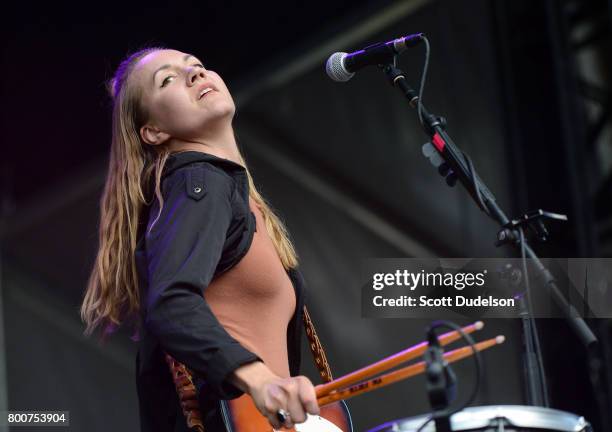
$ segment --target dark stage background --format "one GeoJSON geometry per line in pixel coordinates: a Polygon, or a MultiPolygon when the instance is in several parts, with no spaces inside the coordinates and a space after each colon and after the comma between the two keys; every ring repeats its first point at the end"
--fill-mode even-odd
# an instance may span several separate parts
{"type": "MultiPolygon", "coordinates": [[[[145,45],[161,44],[195,54],[224,77],[239,106],[235,122],[237,137],[258,185],[289,226],[309,289],[310,310],[337,377],[422,340],[426,321],[362,319],[357,278],[362,259],[370,257],[512,257],[515,251],[493,247],[497,227],[484,216],[460,187],[449,189],[420,153],[425,140],[413,113],[376,68],[363,70],[347,84],[332,83],[324,73],[324,61],[334,51],[350,51],[416,31],[426,32],[433,48],[424,101],[434,112],[445,115],[456,143],[470,154],[479,173],[510,216],[538,208],[569,214],[569,223],[553,227],[552,242],[534,247],[542,256],[607,257],[612,255],[612,157],[609,122],[612,105],[609,74],[612,4],[605,1],[452,0],[356,1],[329,0],[304,2],[186,2],[168,3],[12,4],[4,13],[2,63],[2,268],[0,354],[0,410],[70,410],[72,431],[131,431],[139,429],[134,377],[134,343],[121,333],[104,345],[83,336],[78,309],[97,246],[98,203],[105,174],[110,138],[110,102],[103,85],[124,55],[145,45]]],[[[602,343],[590,358],[563,320],[538,320],[553,407],[586,416],[598,431],[611,430],[612,333],[609,319],[588,321],[602,343]]],[[[505,333],[508,342],[485,354],[485,380],[475,404],[525,404],[520,358],[521,338],[517,321],[491,319],[479,339],[505,333]]],[[[429,412],[424,379],[416,378],[348,401],[358,431],[392,420],[429,412]]],[[[424,60],[422,46],[403,55],[400,64],[416,87],[424,60]]],[[[474,377],[470,361],[456,365],[462,399],[467,395],[474,377]]],[[[319,382],[306,345],[303,351],[304,373],[319,382]]]]}

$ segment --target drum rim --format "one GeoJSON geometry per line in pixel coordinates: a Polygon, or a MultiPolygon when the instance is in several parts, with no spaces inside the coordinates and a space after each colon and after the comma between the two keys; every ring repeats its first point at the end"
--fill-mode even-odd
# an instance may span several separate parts
{"type": "MultiPolygon", "coordinates": [[[[487,427],[492,419],[502,417],[508,420],[513,427],[536,428],[560,432],[580,432],[586,430],[589,424],[584,417],[565,411],[549,408],[533,406],[515,405],[486,405],[465,408],[451,417],[451,427],[458,432],[487,427]]],[[[397,432],[414,430],[423,423],[429,414],[417,416],[388,422],[369,430],[368,432],[384,432],[386,427],[397,432]]],[[[432,431],[434,426],[433,421],[423,432],[432,431]]]]}

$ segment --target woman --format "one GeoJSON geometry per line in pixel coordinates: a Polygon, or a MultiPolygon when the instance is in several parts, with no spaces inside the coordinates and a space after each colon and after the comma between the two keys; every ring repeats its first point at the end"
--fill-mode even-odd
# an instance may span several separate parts
{"type": "Polygon", "coordinates": [[[127,320],[139,324],[140,344],[137,359],[137,381],[142,431],[186,431],[185,420],[163,355],[168,354],[191,370],[196,379],[204,425],[209,431],[220,430],[222,423],[216,400],[236,398],[246,392],[275,429],[305,421],[306,413],[319,414],[313,383],[304,376],[290,376],[299,370],[302,297],[302,280],[298,272],[296,255],[283,225],[256,190],[236,143],[232,127],[235,105],[222,77],[207,68],[194,56],[173,49],[147,48],[125,58],[108,86],[114,102],[112,140],[108,174],[101,203],[99,250],[80,312],[89,333],[101,327],[108,333],[127,320]]]}

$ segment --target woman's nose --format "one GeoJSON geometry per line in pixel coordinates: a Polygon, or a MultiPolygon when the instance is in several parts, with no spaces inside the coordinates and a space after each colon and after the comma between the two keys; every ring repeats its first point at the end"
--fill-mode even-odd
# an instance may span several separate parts
{"type": "Polygon", "coordinates": [[[190,85],[192,85],[197,82],[198,79],[202,78],[206,78],[205,70],[203,68],[197,67],[192,67],[189,72],[188,75],[188,81],[190,85]]]}

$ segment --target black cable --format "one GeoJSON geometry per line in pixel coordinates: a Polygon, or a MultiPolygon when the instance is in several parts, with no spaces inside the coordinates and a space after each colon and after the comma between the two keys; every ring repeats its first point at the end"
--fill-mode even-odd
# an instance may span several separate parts
{"type": "Polygon", "coordinates": [[[475,399],[482,379],[482,360],[479,352],[476,348],[475,343],[471,336],[467,334],[457,325],[449,321],[440,320],[433,323],[429,330],[433,330],[440,327],[445,327],[459,332],[462,337],[470,346],[472,350],[476,369],[476,377],[475,384],[469,397],[465,402],[458,407],[452,410],[448,409],[441,411],[435,412],[418,428],[416,432],[421,432],[430,421],[434,420],[438,416],[450,417],[454,414],[462,410],[472,403],[475,399]]]}
{"type": "MultiPolygon", "coordinates": [[[[428,38],[424,35],[421,37],[425,44],[425,58],[419,86],[417,105],[417,111],[419,122],[425,127],[422,113],[423,107],[423,95],[430,59],[430,44],[428,38]]],[[[477,203],[484,213],[491,217],[489,210],[483,201],[479,186],[478,185],[476,174],[470,157],[466,153],[462,152],[468,167],[471,181],[477,197],[477,203]]],[[[394,57],[394,67],[396,60],[394,57]]]]}
{"type": "Polygon", "coordinates": [[[419,120],[422,126],[424,126],[424,123],[422,115],[422,97],[428,69],[430,54],[430,45],[427,37],[423,35],[421,37],[425,44],[426,49],[425,54],[425,59],[420,81],[418,97],[417,106],[417,111],[419,120]]]}
{"type": "Polygon", "coordinates": [[[461,152],[467,164],[471,182],[475,191],[478,205],[484,213],[485,212],[488,216],[492,216],[489,211],[483,200],[477,180],[476,173],[471,159],[465,152],[461,152]]]}

